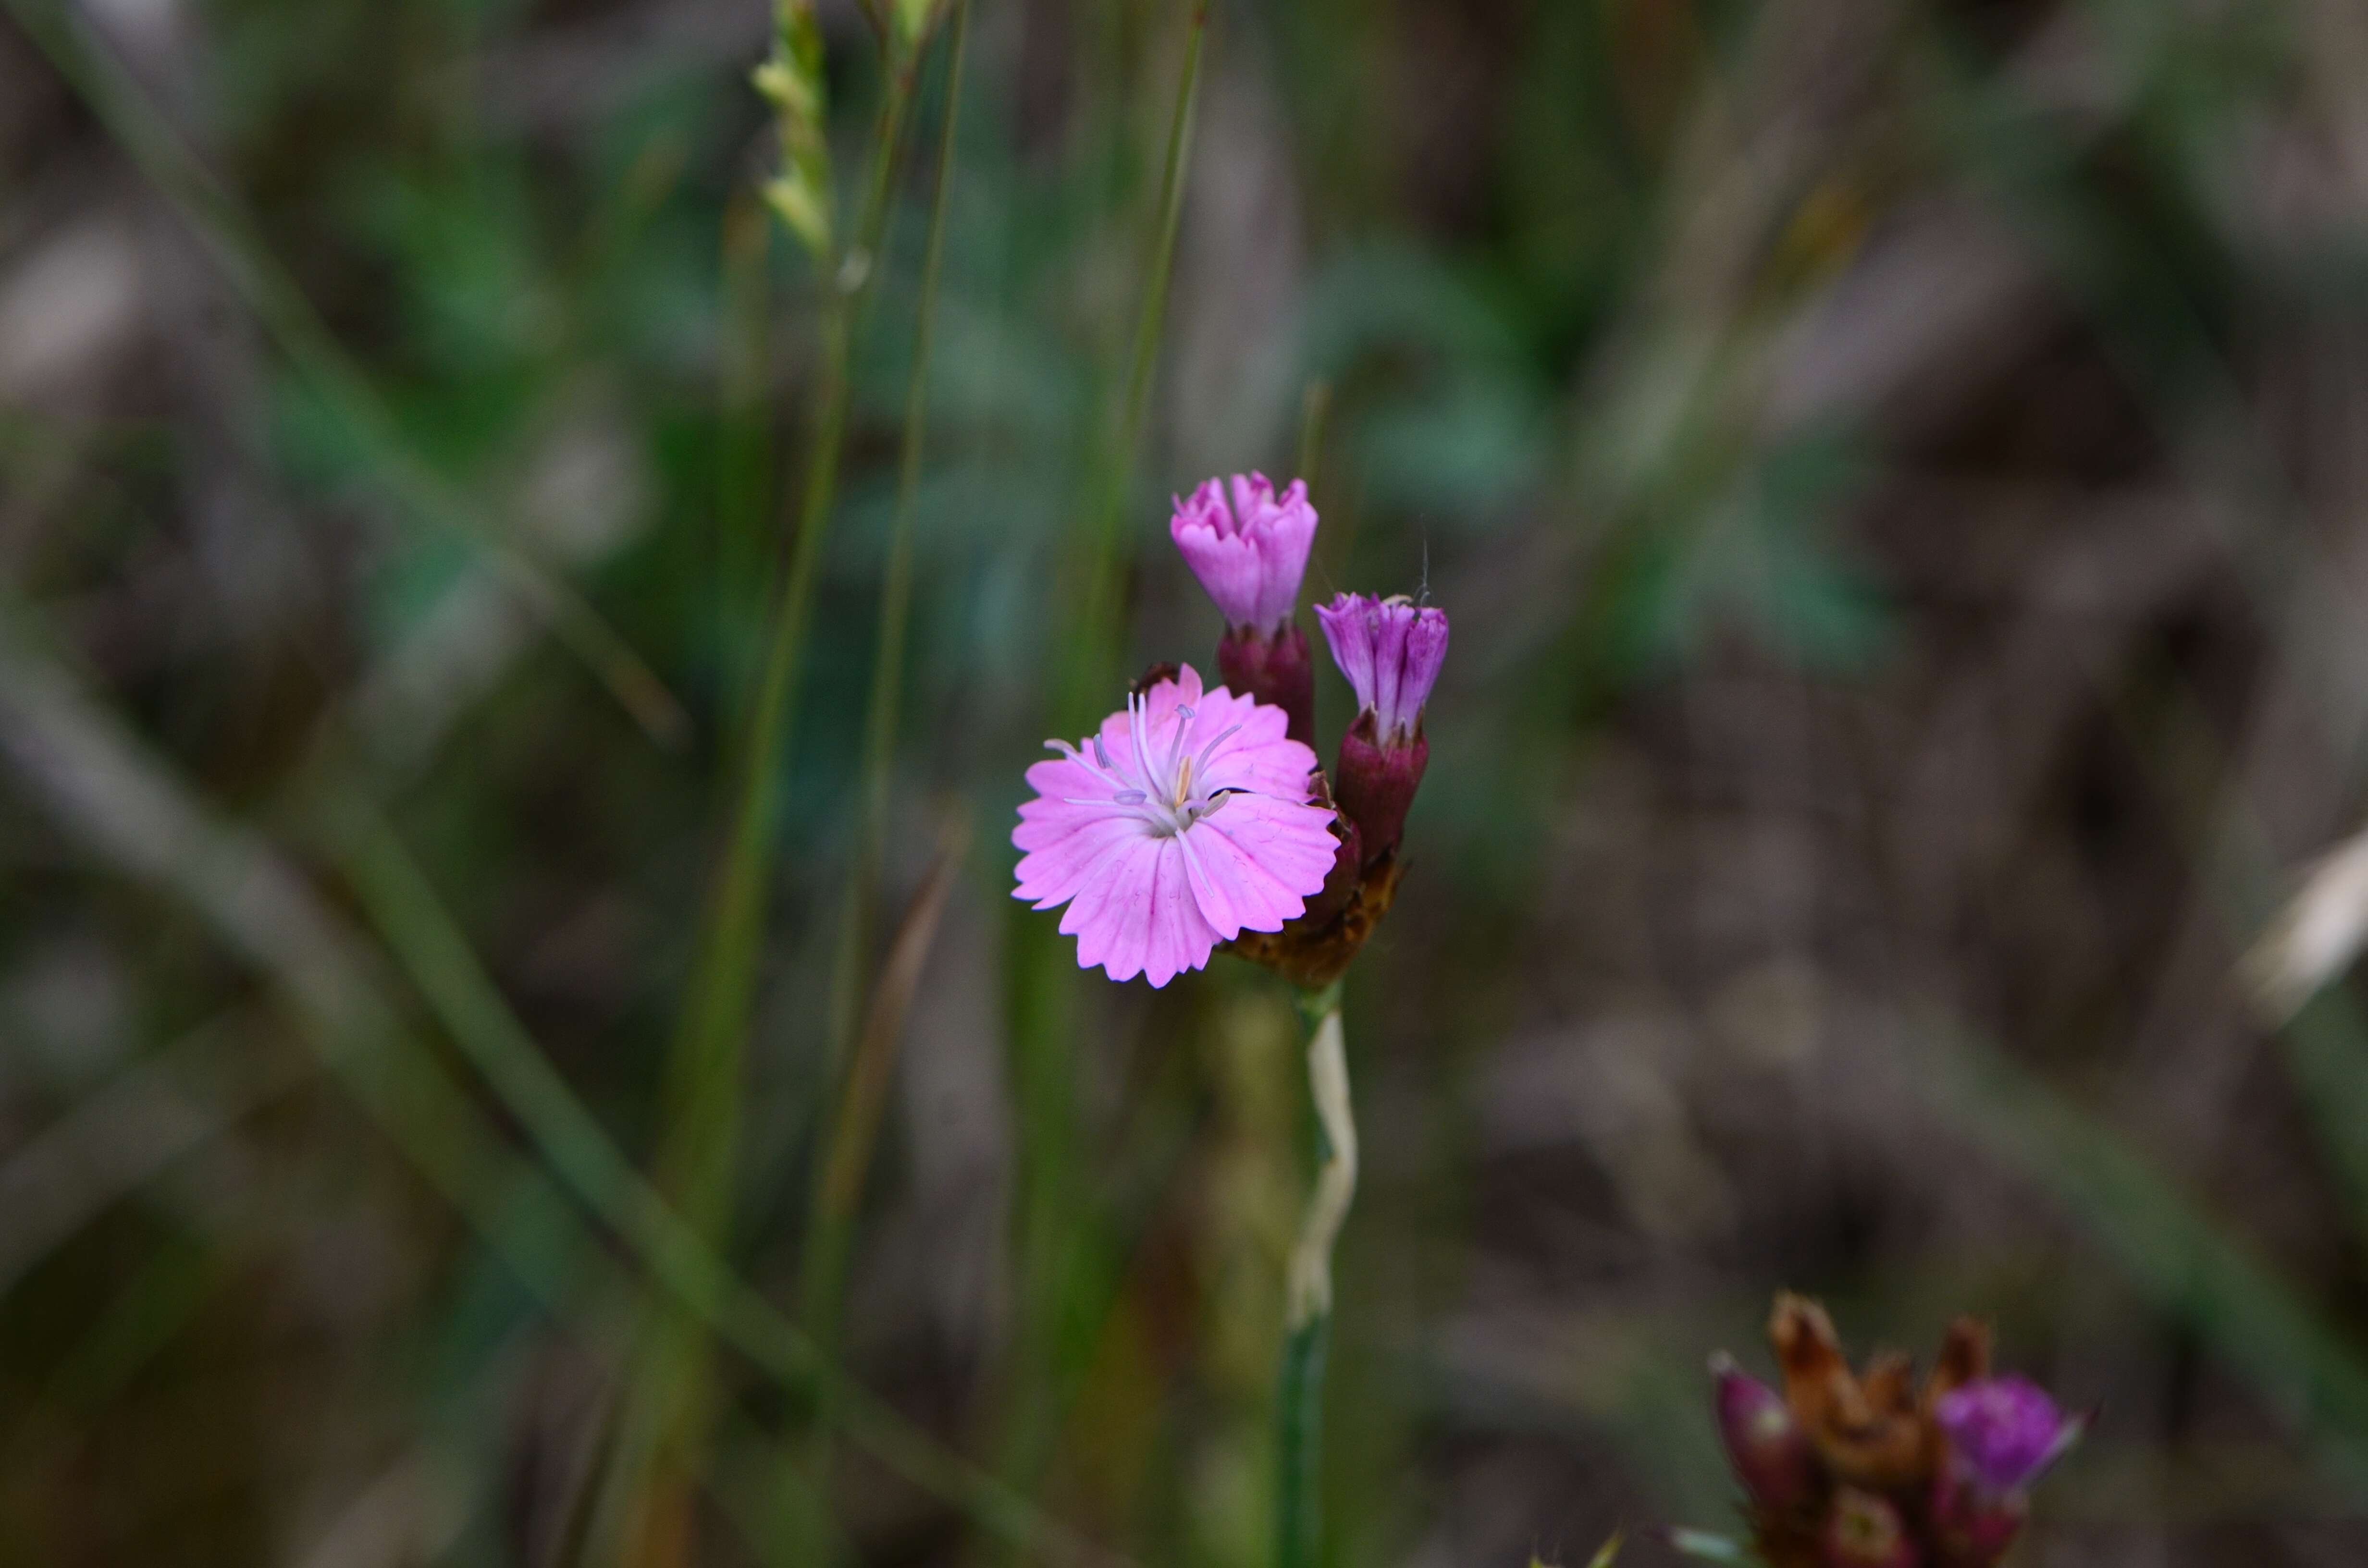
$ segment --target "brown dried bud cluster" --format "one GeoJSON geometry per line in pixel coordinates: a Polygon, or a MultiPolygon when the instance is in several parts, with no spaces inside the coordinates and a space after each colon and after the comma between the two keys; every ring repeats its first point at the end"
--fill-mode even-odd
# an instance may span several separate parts
{"type": "Polygon", "coordinates": [[[1825,1310],[1814,1301],[1788,1293],[1777,1297],[1768,1333],[1782,1371],[1782,1393],[1751,1378],[1724,1355],[1713,1360],[1722,1440],[1749,1498],[1747,1510],[1759,1552],[1770,1568],[1992,1568],[2011,1543],[2027,1514],[2027,1487],[2079,1437],[2086,1421],[2064,1418],[2045,1394],[2021,1378],[1991,1378],[1989,1334],[1970,1318],[1951,1324],[1932,1372],[1918,1384],[1907,1357],[1884,1352],[1853,1372],[1825,1310]]]}
{"type": "Polygon", "coordinates": [[[1405,868],[1394,845],[1368,862],[1357,822],[1333,802],[1327,780],[1320,770],[1310,778],[1317,803],[1335,808],[1334,832],[1340,844],[1338,857],[1322,890],[1307,903],[1306,912],[1273,934],[1244,930],[1227,948],[1235,954],[1269,969],[1304,990],[1319,990],[1338,979],[1391,908],[1405,868]]]}

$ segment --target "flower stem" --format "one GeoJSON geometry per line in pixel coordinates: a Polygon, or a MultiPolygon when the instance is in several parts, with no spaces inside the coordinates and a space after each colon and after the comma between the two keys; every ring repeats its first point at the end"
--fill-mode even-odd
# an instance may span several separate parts
{"type": "Polygon", "coordinates": [[[1320,992],[1302,994],[1300,1009],[1310,1025],[1307,1073],[1323,1145],[1315,1185],[1289,1262],[1283,1348],[1277,1392],[1278,1424],[1277,1568],[1310,1568],[1318,1557],[1321,1533],[1320,1468],[1323,1384],[1332,1312],[1331,1253],[1354,1196],[1359,1158],[1346,1062],[1339,986],[1337,982],[1320,992]]]}

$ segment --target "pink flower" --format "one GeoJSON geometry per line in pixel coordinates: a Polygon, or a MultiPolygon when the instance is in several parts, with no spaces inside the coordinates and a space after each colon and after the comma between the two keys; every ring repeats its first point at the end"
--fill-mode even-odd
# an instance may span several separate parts
{"type": "Polygon", "coordinates": [[[1421,712],[1443,663],[1449,638],[1448,617],[1437,608],[1417,606],[1402,596],[1385,599],[1344,593],[1315,610],[1339,669],[1354,689],[1361,712],[1372,712],[1377,744],[1400,744],[1418,733],[1421,712]]]}
{"type": "Polygon", "coordinates": [[[1405,818],[1427,767],[1428,746],[1420,724],[1424,707],[1442,665],[1449,638],[1448,617],[1439,608],[1416,606],[1401,596],[1384,599],[1344,593],[1315,609],[1337,665],[1353,687],[1360,710],[1342,737],[1331,784],[1340,809],[1357,825],[1361,853],[1368,866],[1398,846],[1405,818]]]}
{"type": "Polygon", "coordinates": [[[1318,519],[1307,500],[1304,481],[1294,480],[1279,499],[1263,473],[1231,478],[1232,506],[1228,509],[1224,486],[1215,477],[1204,482],[1187,498],[1176,498],[1170,536],[1229,626],[1278,635],[1291,619],[1318,519]]]}
{"type": "Polygon", "coordinates": [[[1049,741],[1060,757],[1032,765],[1026,776],[1038,796],[1023,804],[1011,840],[1021,852],[1014,895],[1044,909],[1068,903],[1059,930],[1077,937],[1079,967],[1103,966],[1113,981],[1145,974],[1155,987],[1205,964],[1215,945],[1247,931],[1278,931],[1321,888],[1338,851],[1329,811],[1309,803],[1314,752],[1286,736],[1283,711],[1220,687],[1206,692],[1189,665],[1110,717],[1081,746],[1049,741]]]}
{"type": "Polygon", "coordinates": [[[2078,1441],[2087,1426],[2086,1417],[2065,1415],[2047,1393],[2027,1379],[2010,1374],[1968,1383],[1941,1396],[1934,1405],[1934,1420],[1950,1439],[1952,1450],[1970,1479],[1988,1494],[2000,1494],[2024,1489],[2078,1441]]]}

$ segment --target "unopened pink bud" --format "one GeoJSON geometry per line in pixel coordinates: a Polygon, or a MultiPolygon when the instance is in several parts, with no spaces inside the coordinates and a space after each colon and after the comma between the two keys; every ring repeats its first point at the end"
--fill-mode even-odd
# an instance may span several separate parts
{"type": "Polygon", "coordinates": [[[1722,1353],[1712,1359],[1712,1370],[1716,1381],[1716,1410],[1722,1441],[1735,1472],[1758,1507],[1773,1512],[1788,1511],[1804,1500],[1815,1486],[1815,1460],[1810,1442],[1788,1405],[1772,1388],[1742,1371],[1733,1359],[1722,1353]]]}
{"type": "Polygon", "coordinates": [[[1254,628],[1229,626],[1217,645],[1217,662],[1224,684],[1229,690],[1282,709],[1287,717],[1287,737],[1312,746],[1315,741],[1313,673],[1308,642],[1302,628],[1288,623],[1278,632],[1269,633],[1254,628]]]}
{"type": "Polygon", "coordinates": [[[2044,1390],[2021,1376],[2010,1374],[1970,1382],[1941,1396],[1934,1406],[1934,1420],[1948,1437],[1954,1460],[1970,1483],[1984,1493],[1999,1494],[2026,1489],[2078,1441],[2087,1426],[2086,1417],[2066,1415],[2044,1390]]]}
{"type": "Polygon", "coordinates": [[[1230,486],[1212,477],[1186,496],[1175,498],[1170,538],[1231,627],[1276,636],[1290,623],[1318,518],[1307,499],[1304,481],[1293,481],[1279,496],[1264,474],[1232,475],[1230,486]]]}
{"type": "Polygon", "coordinates": [[[1917,1542],[1908,1535],[1898,1510],[1888,1499],[1873,1493],[1845,1486],[1835,1494],[1821,1543],[1821,1554],[1827,1568],[1919,1568],[1923,1556],[1917,1542]]]}
{"type": "Polygon", "coordinates": [[[1375,743],[1386,746],[1407,744],[1420,733],[1422,711],[1443,664],[1450,632],[1448,616],[1436,607],[1417,606],[1402,596],[1379,600],[1370,596],[1342,593],[1329,604],[1315,606],[1315,613],[1339,669],[1355,692],[1360,712],[1373,715],[1375,743]]]}
{"type": "Polygon", "coordinates": [[[1368,866],[1398,845],[1405,819],[1427,766],[1429,743],[1418,733],[1395,744],[1383,744],[1377,740],[1374,715],[1370,710],[1360,715],[1342,736],[1333,782],[1339,809],[1359,827],[1363,857],[1368,866]]]}

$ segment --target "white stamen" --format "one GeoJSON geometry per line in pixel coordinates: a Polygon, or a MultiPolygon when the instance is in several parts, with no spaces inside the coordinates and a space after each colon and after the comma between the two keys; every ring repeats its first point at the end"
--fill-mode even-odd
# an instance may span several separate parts
{"type": "Polygon", "coordinates": [[[1197,715],[1193,706],[1179,703],[1170,711],[1175,722],[1167,744],[1156,755],[1151,737],[1151,706],[1147,696],[1130,694],[1127,702],[1129,767],[1112,760],[1099,731],[1088,738],[1092,758],[1064,741],[1047,741],[1047,747],[1070,760],[1097,770],[1117,787],[1107,796],[1061,797],[1066,804],[1098,808],[1133,818],[1157,836],[1180,836],[1194,824],[1221,806],[1231,787],[1212,791],[1198,787],[1218,748],[1243,727],[1234,724],[1206,743],[1196,756],[1186,752],[1190,727],[1197,715]]]}

